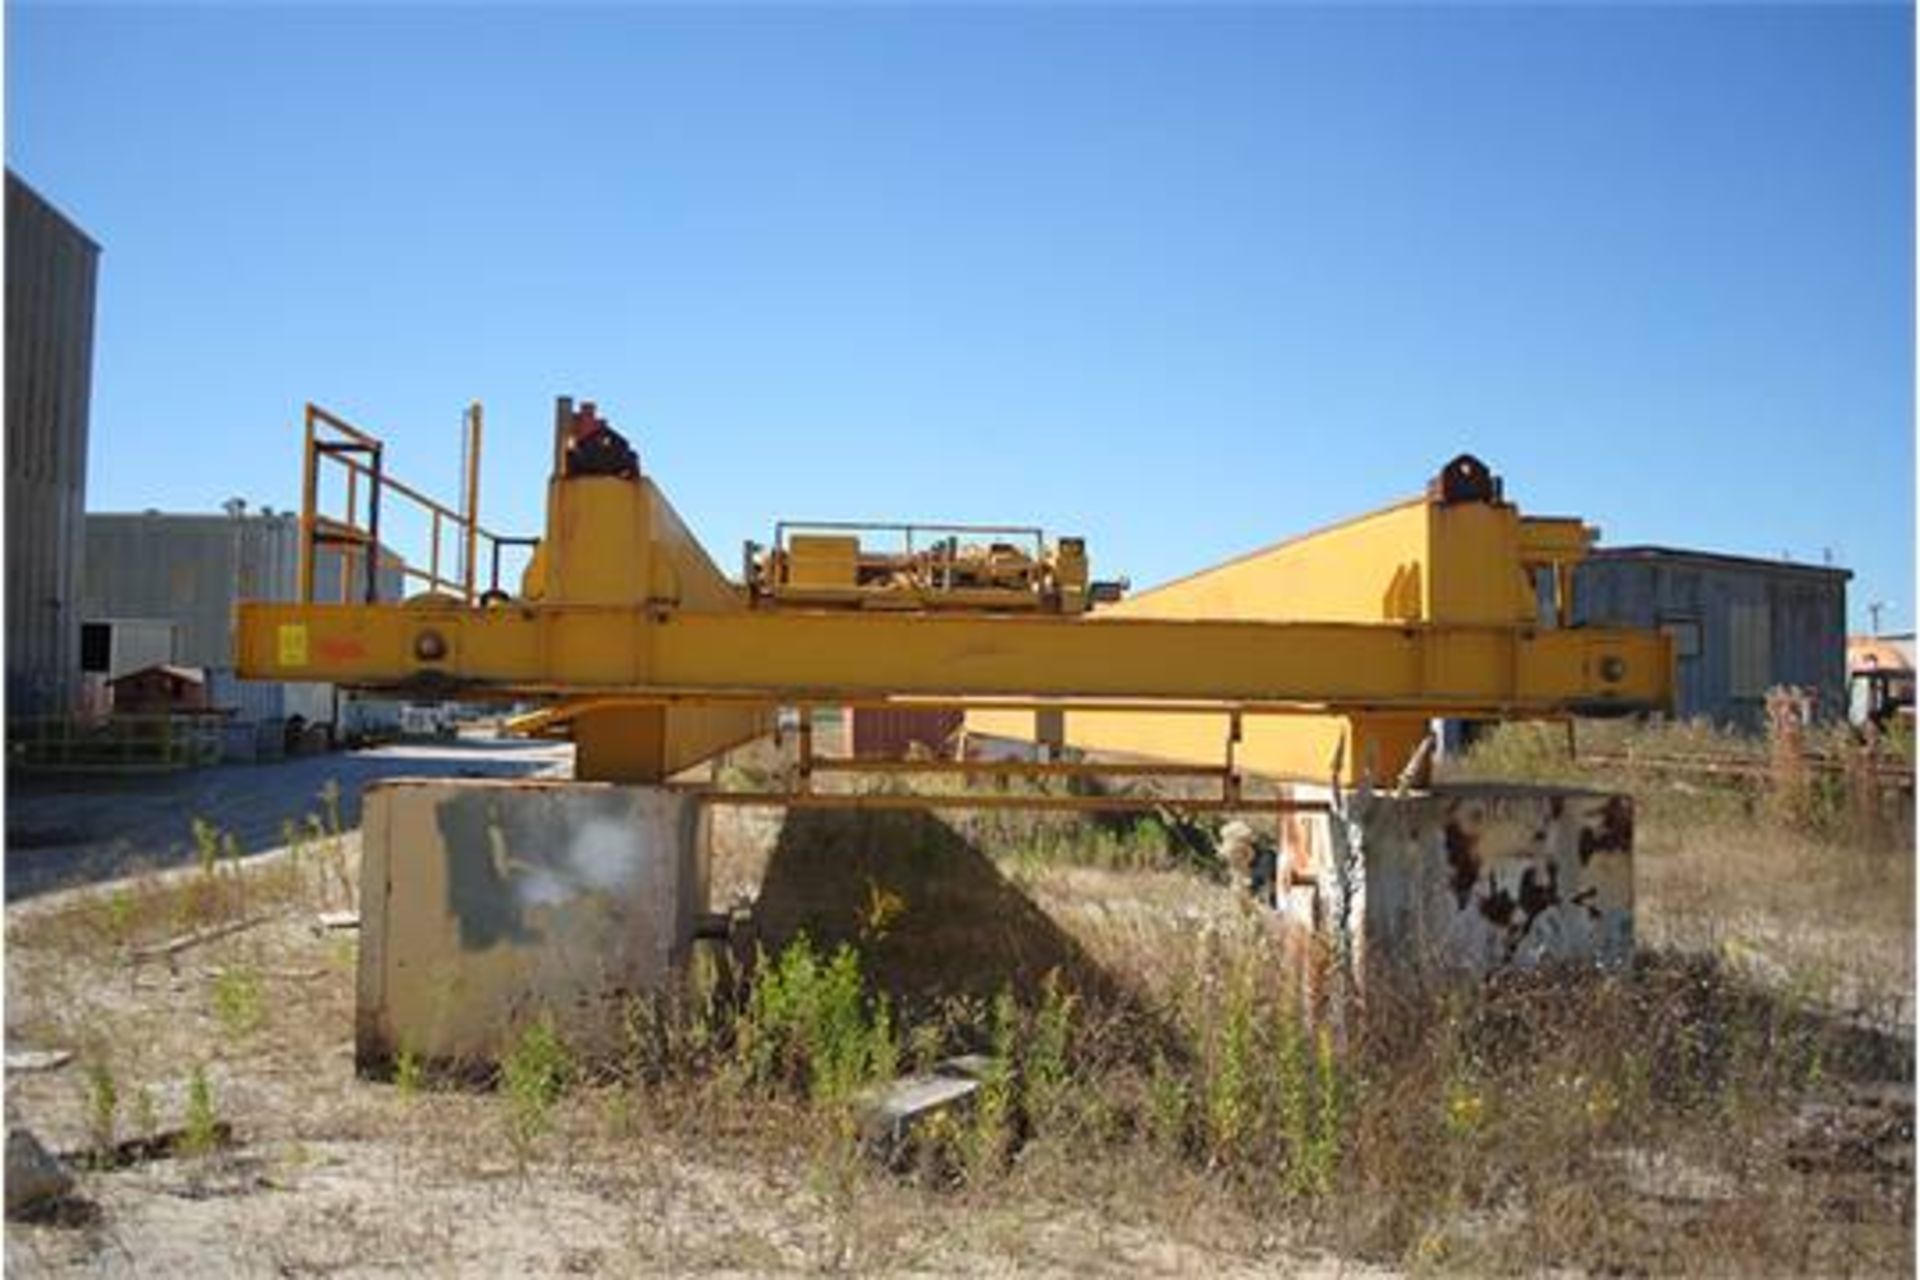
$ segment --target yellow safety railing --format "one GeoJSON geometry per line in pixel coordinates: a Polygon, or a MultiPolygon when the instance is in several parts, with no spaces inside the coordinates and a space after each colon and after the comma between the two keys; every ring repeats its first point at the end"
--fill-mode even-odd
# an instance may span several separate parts
{"type": "Polygon", "coordinates": [[[311,402],[306,405],[298,599],[303,603],[315,603],[317,557],[324,551],[340,557],[339,603],[379,603],[382,574],[399,574],[403,596],[409,583],[418,583],[426,592],[448,594],[470,605],[500,594],[501,549],[508,546],[530,546],[535,539],[499,535],[478,523],[482,407],[474,402],[465,413],[465,512],[458,511],[390,475],[384,465],[385,445],[380,439],[311,402]],[[428,519],[428,545],[424,568],[382,545],[381,537],[383,506],[394,501],[410,504],[428,519]],[[344,474],[344,512],[336,516],[318,511],[326,467],[337,466],[344,474]],[[442,552],[450,531],[465,551],[456,577],[442,571],[442,552]],[[483,542],[490,552],[491,574],[483,589],[478,566],[483,542]]]}

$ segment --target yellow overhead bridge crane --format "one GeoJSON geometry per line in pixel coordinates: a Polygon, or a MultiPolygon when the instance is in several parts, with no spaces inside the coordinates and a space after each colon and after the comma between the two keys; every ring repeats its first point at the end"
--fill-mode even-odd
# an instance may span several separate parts
{"type": "MultiPolygon", "coordinates": [[[[386,475],[382,442],[318,407],[307,406],[299,600],[240,604],[235,633],[239,673],[247,679],[313,680],[416,697],[546,701],[538,725],[573,734],[578,779],[655,784],[768,730],[776,709],[832,706],[945,707],[967,711],[969,732],[1037,740],[1134,761],[1097,767],[1052,760],[990,767],[1039,773],[1159,771],[1219,776],[1222,808],[1238,804],[1240,776],[1386,781],[1418,768],[1431,717],[1544,718],[1666,709],[1673,689],[1670,642],[1659,632],[1571,626],[1571,574],[1596,535],[1578,519],[1523,517],[1484,464],[1465,454],[1446,465],[1418,497],[1134,595],[1090,578],[1084,544],[1031,530],[894,528],[897,550],[866,545],[874,526],[779,525],[769,547],[748,546],[743,581],[731,581],[700,547],[628,445],[593,409],[558,401],[544,533],[536,539],[498,536],[478,523],[479,406],[470,410],[465,506],[456,512],[386,475]],[[381,543],[382,507],[400,501],[425,513],[432,533],[427,568],[397,560],[381,543]],[[314,599],[316,557],[340,556],[342,599],[314,599]],[[344,514],[323,517],[318,502],[330,466],[344,470],[344,514]],[[514,591],[502,587],[502,551],[519,545],[529,560],[514,591]],[[458,538],[460,569],[443,575],[441,543],[458,538]],[[422,589],[383,600],[395,577],[422,589]]],[[[805,795],[803,787],[783,803],[879,802],[871,797],[805,795]]],[[[1112,808],[1112,799],[1054,798],[1112,808]]]]}

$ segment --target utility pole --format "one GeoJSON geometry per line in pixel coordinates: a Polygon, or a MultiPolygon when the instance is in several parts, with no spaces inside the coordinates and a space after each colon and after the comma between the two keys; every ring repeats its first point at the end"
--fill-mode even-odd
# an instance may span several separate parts
{"type": "Polygon", "coordinates": [[[1870,616],[1871,635],[1878,636],[1881,632],[1881,619],[1882,611],[1887,607],[1884,601],[1872,601],[1866,606],[1870,616]]]}

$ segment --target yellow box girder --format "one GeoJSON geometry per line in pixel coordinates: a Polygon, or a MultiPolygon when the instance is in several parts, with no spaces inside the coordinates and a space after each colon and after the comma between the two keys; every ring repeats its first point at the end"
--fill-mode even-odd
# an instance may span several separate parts
{"type": "Polygon", "coordinates": [[[330,681],[382,688],[420,686],[473,695],[651,693],[678,701],[826,702],[840,697],[927,695],[960,701],[1038,694],[1069,705],[1080,699],[1191,700],[1318,707],[1535,714],[1578,708],[1623,711],[1660,706],[1668,696],[1665,638],[1643,631],[1528,629],[1494,625],[1222,621],[1201,619],[1014,617],[783,611],[715,612],[566,604],[485,609],[246,603],[239,610],[238,665],[253,679],[330,681]]]}
{"type": "MultiPolygon", "coordinates": [[[[1426,637],[1414,670],[1392,669],[1419,689],[1400,688],[1369,706],[1330,697],[1324,714],[1251,722],[1240,733],[1220,714],[1069,713],[1043,728],[1033,717],[996,709],[969,712],[965,731],[974,738],[1017,740],[1047,739],[1057,745],[1097,753],[1212,762],[1231,759],[1237,767],[1267,775],[1322,778],[1338,758],[1348,781],[1394,776],[1418,763],[1430,716],[1514,718],[1609,709],[1664,707],[1670,688],[1668,652],[1656,638],[1627,653],[1623,633],[1568,628],[1570,573],[1596,535],[1579,519],[1526,517],[1502,497],[1500,482],[1476,459],[1463,455],[1447,465],[1423,495],[1280,542],[1134,595],[1098,615],[1105,625],[1147,618],[1298,624],[1302,621],[1416,628],[1426,637]],[[1512,695],[1496,706],[1464,705],[1504,689],[1512,695]],[[1554,588],[1543,600],[1539,574],[1549,572],[1554,588]],[[1508,649],[1476,628],[1507,636],[1508,649]]],[[[1346,672],[1359,683],[1383,680],[1381,668],[1346,672]]],[[[1337,666],[1356,651],[1335,646],[1326,656],[1337,666]]]]}

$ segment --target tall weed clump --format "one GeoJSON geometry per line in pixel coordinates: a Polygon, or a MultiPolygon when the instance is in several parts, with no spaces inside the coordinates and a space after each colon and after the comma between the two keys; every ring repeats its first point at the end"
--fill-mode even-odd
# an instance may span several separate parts
{"type": "Polygon", "coordinates": [[[750,1081],[794,1087],[817,1104],[846,1101],[857,1088],[898,1068],[899,1043],[885,996],[867,999],[857,953],[849,945],[823,958],[803,935],[772,958],[763,957],[746,1007],[735,1029],[737,1055],[750,1081]]]}
{"type": "Polygon", "coordinates": [[[516,1148],[523,1152],[549,1128],[551,1112],[576,1079],[576,1065],[550,1014],[542,1014],[523,1029],[500,1063],[500,1085],[509,1103],[509,1135],[516,1148]]]}

